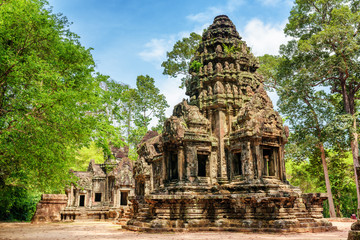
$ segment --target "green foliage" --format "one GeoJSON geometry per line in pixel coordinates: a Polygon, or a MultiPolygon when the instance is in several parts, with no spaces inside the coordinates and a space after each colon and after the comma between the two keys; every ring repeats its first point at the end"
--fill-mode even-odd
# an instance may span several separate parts
{"type": "Polygon", "coordinates": [[[6,187],[0,188],[0,220],[5,221],[30,221],[36,209],[36,204],[40,199],[41,194],[32,192],[20,187],[8,186],[4,186],[6,187]]]}
{"type": "Polygon", "coordinates": [[[100,87],[104,82],[108,81],[108,77],[94,73],[94,62],[90,50],[85,48],[79,43],[79,36],[69,31],[69,24],[66,18],[50,13],[46,1],[34,0],[9,0],[0,6],[0,147],[0,188],[17,187],[21,189],[48,192],[61,191],[71,178],[69,168],[75,165],[77,152],[80,148],[89,144],[92,139],[109,154],[108,140],[118,139],[118,133],[107,113],[108,100],[106,91],[100,87]]]}
{"type": "MultiPolygon", "coordinates": [[[[306,146],[299,143],[290,138],[290,142],[286,146],[286,167],[287,177],[290,183],[295,186],[299,186],[302,191],[306,193],[317,192],[326,192],[326,188],[324,179],[324,175],[321,164],[318,149],[314,148],[306,148],[306,146]]],[[[348,152],[343,152],[335,150],[327,150],[326,154],[329,170],[329,175],[332,191],[336,214],[339,217],[349,217],[356,212],[357,207],[356,198],[356,186],[353,177],[352,155],[348,152]]],[[[324,208],[324,216],[329,218],[328,211],[328,204],[325,204],[324,208]]]]}
{"type": "Polygon", "coordinates": [[[224,49],[224,52],[229,55],[230,54],[240,51],[241,51],[241,48],[237,47],[234,45],[230,47],[223,43],[222,45],[224,49]]]}
{"type": "MultiPolygon", "coordinates": [[[[165,118],[165,111],[168,106],[165,97],[155,85],[154,79],[147,75],[145,76],[141,75],[137,77],[136,88],[132,88],[126,85],[112,81],[106,82],[106,87],[109,97],[108,111],[112,117],[112,121],[119,123],[121,127],[119,130],[125,138],[122,144],[126,143],[130,148],[130,158],[134,160],[137,158],[136,148],[138,144],[149,129],[149,125],[153,118],[158,119],[158,125],[152,129],[158,131],[163,128],[163,122],[165,118]]],[[[114,134],[110,134],[110,136],[114,136],[114,134]]],[[[112,143],[115,140],[111,140],[112,143]]]]}
{"type": "Polygon", "coordinates": [[[190,65],[190,69],[197,73],[198,73],[200,69],[203,65],[202,63],[196,60],[193,60],[190,65]]]}
{"type": "Polygon", "coordinates": [[[95,142],[91,142],[89,146],[87,147],[85,146],[79,149],[77,153],[76,160],[76,164],[70,168],[74,170],[75,171],[86,171],[88,167],[90,159],[94,159],[96,164],[100,164],[104,162],[104,156],[102,148],[97,147],[95,142]]]}
{"type": "Polygon", "coordinates": [[[276,76],[280,62],[280,58],[281,57],[272,55],[266,54],[264,55],[259,57],[260,65],[259,69],[256,71],[259,73],[263,76],[265,80],[264,85],[266,89],[267,90],[271,91],[275,89],[276,89],[277,85],[276,78],[277,80],[277,76],[276,76]]]}
{"type": "Polygon", "coordinates": [[[180,88],[184,88],[186,80],[190,79],[190,74],[188,73],[190,61],[194,55],[199,44],[201,40],[201,36],[194,32],[192,32],[189,37],[185,38],[181,40],[177,41],[173,47],[172,51],[167,52],[167,60],[160,65],[164,68],[163,74],[175,78],[179,76],[183,77],[181,80],[182,82],[180,88]]]}
{"type": "MultiPolygon", "coordinates": [[[[330,149],[339,153],[348,151],[350,145],[354,146],[352,150],[355,167],[358,163],[356,124],[352,123],[357,121],[358,103],[357,99],[360,87],[359,70],[359,51],[360,45],[358,33],[360,21],[360,11],[358,1],[348,0],[331,0],[327,1],[319,0],[296,0],[288,21],[284,32],[295,39],[280,47],[280,56],[264,56],[259,59],[266,65],[259,70],[264,74],[266,83],[271,87],[275,88],[280,98],[278,104],[280,112],[286,115],[294,133],[293,137],[295,142],[301,145],[304,151],[312,150],[304,155],[308,159],[319,159],[320,152],[311,156],[310,152],[316,152],[316,147],[330,149]]],[[[328,162],[331,186],[337,183],[334,177],[334,171],[337,164],[342,166],[340,158],[336,158],[328,162]]],[[[334,200],[343,210],[336,210],[338,214],[346,208],[341,205],[348,200],[338,196],[334,192],[334,200]]]]}

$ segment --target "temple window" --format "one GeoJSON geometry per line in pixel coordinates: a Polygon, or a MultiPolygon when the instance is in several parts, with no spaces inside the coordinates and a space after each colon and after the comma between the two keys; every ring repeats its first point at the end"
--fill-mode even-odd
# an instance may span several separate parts
{"type": "Polygon", "coordinates": [[[85,195],[80,195],[79,204],[80,207],[84,207],[85,205],[85,195]]]}
{"type": "Polygon", "coordinates": [[[234,174],[235,176],[244,174],[242,172],[241,152],[237,152],[239,153],[234,153],[233,163],[234,169],[234,174]]]}
{"type": "Polygon", "coordinates": [[[119,193],[121,194],[120,201],[120,205],[126,206],[128,203],[128,192],[127,191],[119,193]]]}
{"type": "Polygon", "coordinates": [[[207,167],[208,159],[208,155],[199,154],[197,155],[198,163],[198,176],[202,177],[206,177],[207,175],[207,167]]]}
{"type": "Polygon", "coordinates": [[[100,193],[95,193],[95,202],[101,202],[101,198],[102,194],[100,193]]]}
{"type": "Polygon", "coordinates": [[[169,180],[173,180],[178,179],[178,157],[176,152],[170,152],[169,155],[169,180]]]}
{"type": "Polygon", "coordinates": [[[276,176],[277,169],[276,162],[276,155],[273,148],[266,148],[264,149],[263,150],[264,167],[263,172],[264,176],[276,176]]]}

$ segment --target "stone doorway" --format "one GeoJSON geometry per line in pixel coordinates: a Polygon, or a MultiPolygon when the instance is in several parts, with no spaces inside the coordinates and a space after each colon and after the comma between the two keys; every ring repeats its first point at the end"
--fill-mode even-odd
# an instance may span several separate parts
{"type": "Polygon", "coordinates": [[[120,195],[121,193],[120,201],[120,205],[125,206],[129,205],[128,204],[128,192],[121,192],[120,195]]]}
{"type": "Polygon", "coordinates": [[[178,158],[177,153],[172,151],[173,152],[169,152],[169,180],[177,180],[178,178],[178,158]]]}
{"type": "Polygon", "coordinates": [[[201,177],[207,177],[208,175],[208,155],[199,154],[197,155],[198,163],[198,176],[201,177]]]}
{"type": "Polygon", "coordinates": [[[80,195],[79,204],[80,207],[84,207],[85,205],[85,195],[80,195]]]}
{"type": "Polygon", "coordinates": [[[241,156],[241,152],[236,152],[238,153],[234,153],[233,158],[233,162],[234,176],[239,176],[243,174],[242,171],[242,165],[241,156]]]}

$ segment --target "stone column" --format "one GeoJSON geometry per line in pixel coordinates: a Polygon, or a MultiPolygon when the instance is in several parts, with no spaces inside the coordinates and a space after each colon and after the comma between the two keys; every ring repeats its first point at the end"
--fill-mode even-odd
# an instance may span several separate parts
{"type": "Polygon", "coordinates": [[[251,144],[250,142],[246,142],[245,144],[244,142],[242,149],[243,149],[242,154],[242,163],[243,171],[245,179],[249,180],[254,178],[253,167],[253,162],[251,150],[251,144]]]}
{"type": "Polygon", "coordinates": [[[263,160],[260,148],[260,142],[257,142],[255,146],[255,152],[257,160],[257,177],[258,179],[262,177],[262,172],[263,166],[262,168],[263,163],[262,165],[263,160]]]}
{"type": "Polygon", "coordinates": [[[279,149],[279,160],[280,164],[278,165],[280,165],[279,174],[280,176],[279,177],[281,181],[285,182],[287,181],[286,178],[286,173],[285,164],[284,155],[285,149],[284,151],[285,146],[283,145],[281,145],[279,149]]]}
{"type": "Polygon", "coordinates": [[[167,173],[166,162],[165,163],[166,159],[166,155],[164,153],[161,162],[162,160],[162,177],[161,184],[163,187],[164,182],[167,178],[166,177],[167,173]]]}
{"type": "Polygon", "coordinates": [[[228,181],[227,176],[226,162],[225,155],[224,142],[224,138],[226,131],[227,127],[226,126],[226,116],[224,112],[225,111],[219,110],[217,114],[216,125],[215,134],[217,135],[218,141],[218,177],[220,182],[228,181]]]}
{"type": "Polygon", "coordinates": [[[70,193],[68,195],[68,206],[72,206],[73,204],[73,191],[74,187],[71,183],[70,193]]]}
{"type": "Polygon", "coordinates": [[[184,177],[183,178],[184,168],[184,161],[185,159],[184,154],[184,150],[183,146],[179,146],[178,151],[178,177],[179,181],[183,181],[184,177]]]}
{"type": "Polygon", "coordinates": [[[88,195],[89,200],[88,201],[89,207],[92,207],[92,198],[93,194],[91,190],[89,190],[88,195]]]}

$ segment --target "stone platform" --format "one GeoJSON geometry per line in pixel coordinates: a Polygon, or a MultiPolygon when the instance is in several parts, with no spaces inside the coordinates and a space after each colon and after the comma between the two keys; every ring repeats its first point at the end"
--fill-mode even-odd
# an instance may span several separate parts
{"type": "MultiPolygon", "coordinates": [[[[267,192],[240,193],[240,189],[269,189],[269,185],[262,184],[240,185],[236,188],[229,184],[220,187],[222,190],[212,188],[208,189],[208,193],[202,192],[204,188],[198,188],[199,192],[193,189],[197,187],[178,186],[178,191],[175,191],[175,185],[172,190],[173,194],[159,194],[154,193],[139,199],[135,197],[131,198],[132,205],[134,216],[123,228],[135,231],[157,232],[168,231],[180,232],[185,231],[227,231],[250,232],[315,232],[332,231],[337,229],[332,224],[324,219],[322,215],[322,202],[327,199],[326,194],[304,194],[295,191],[299,189],[291,189],[289,185],[281,184],[276,185],[278,189],[281,185],[288,188],[281,191],[267,192]],[[229,190],[237,189],[237,193],[231,193],[229,190]],[[188,194],[190,189],[193,194],[188,194]]],[[[167,186],[167,190],[172,189],[167,186]]]]}

